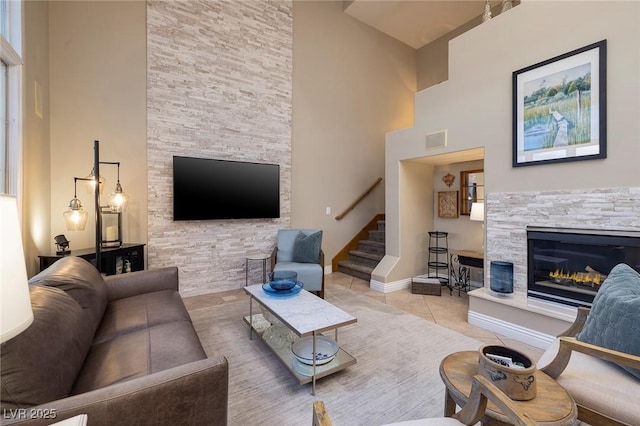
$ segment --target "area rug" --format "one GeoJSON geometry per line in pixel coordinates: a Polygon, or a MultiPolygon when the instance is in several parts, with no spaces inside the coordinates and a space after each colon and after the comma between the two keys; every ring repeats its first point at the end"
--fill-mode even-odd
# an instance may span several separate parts
{"type": "Polygon", "coordinates": [[[356,365],[316,381],[316,396],[311,395],[311,384],[300,385],[259,338],[249,339],[248,325],[243,321],[243,316],[248,314],[249,305],[246,300],[189,310],[195,326],[208,356],[224,355],[229,361],[229,402],[228,423],[232,426],[290,426],[311,425],[312,401],[324,400],[334,426],[376,425],[421,418],[442,416],[444,408],[444,386],[439,375],[439,364],[447,354],[464,350],[476,350],[481,346],[481,342],[337,285],[326,289],[327,300],[356,317],[357,323],[339,329],[338,339],[342,347],[357,359],[356,365]]]}

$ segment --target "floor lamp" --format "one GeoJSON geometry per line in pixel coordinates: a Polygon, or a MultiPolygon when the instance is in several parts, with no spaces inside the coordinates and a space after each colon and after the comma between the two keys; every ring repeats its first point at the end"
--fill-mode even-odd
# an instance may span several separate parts
{"type": "Polygon", "coordinates": [[[91,185],[95,208],[95,240],[96,268],[101,271],[102,228],[102,208],[100,204],[100,194],[104,181],[100,175],[100,164],[117,165],[118,169],[118,177],[115,189],[109,198],[109,210],[116,213],[121,213],[126,208],[128,201],[128,195],[123,192],[119,179],[120,162],[100,162],[99,141],[95,139],[94,144],[94,161],[92,174],[88,177],[74,177],[74,197],[70,202],[68,210],[63,213],[65,223],[67,230],[84,230],[86,225],[88,213],[82,209],[81,203],[77,196],[77,180],[84,181],[91,185]]]}

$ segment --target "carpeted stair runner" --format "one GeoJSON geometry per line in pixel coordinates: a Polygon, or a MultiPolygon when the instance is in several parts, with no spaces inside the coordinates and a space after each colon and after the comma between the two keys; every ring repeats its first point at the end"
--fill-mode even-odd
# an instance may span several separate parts
{"type": "Polygon", "coordinates": [[[359,241],[357,249],[349,251],[349,259],[338,262],[338,270],[343,273],[368,281],[370,281],[372,272],[385,255],[385,221],[381,220],[377,222],[377,229],[368,232],[369,236],[368,239],[359,241]]]}

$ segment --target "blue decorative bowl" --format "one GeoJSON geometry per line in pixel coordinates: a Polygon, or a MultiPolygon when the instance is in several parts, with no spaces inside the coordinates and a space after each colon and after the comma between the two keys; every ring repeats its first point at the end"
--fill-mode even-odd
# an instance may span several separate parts
{"type": "Polygon", "coordinates": [[[269,283],[270,287],[278,291],[286,291],[290,290],[296,285],[296,281],[294,280],[282,279],[284,280],[270,281],[269,283]]]}
{"type": "Polygon", "coordinates": [[[301,282],[297,282],[295,286],[288,290],[276,290],[271,287],[270,283],[266,283],[262,285],[264,292],[272,296],[279,297],[288,297],[293,296],[297,294],[301,291],[303,286],[301,282]]]}
{"type": "Polygon", "coordinates": [[[270,274],[270,280],[269,284],[272,289],[279,291],[287,291],[292,289],[296,285],[297,281],[297,273],[293,271],[279,270],[281,271],[275,271],[270,274]]]}

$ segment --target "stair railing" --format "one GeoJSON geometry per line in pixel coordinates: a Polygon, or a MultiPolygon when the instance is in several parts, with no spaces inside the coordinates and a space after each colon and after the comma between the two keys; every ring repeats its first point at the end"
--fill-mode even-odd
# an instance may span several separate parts
{"type": "Polygon", "coordinates": [[[343,218],[361,202],[365,198],[383,181],[382,177],[378,177],[376,181],[365,191],[348,207],[341,213],[335,216],[335,220],[340,220],[343,218]]]}

